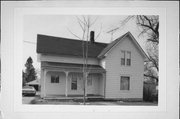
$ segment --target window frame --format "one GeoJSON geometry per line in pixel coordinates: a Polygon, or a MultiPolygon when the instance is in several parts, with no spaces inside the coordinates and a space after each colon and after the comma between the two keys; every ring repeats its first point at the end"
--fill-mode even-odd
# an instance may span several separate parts
{"type": "Polygon", "coordinates": [[[125,56],[126,52],[125,50],[121,50],[121,66],[125,66],[126,65],[125,61],[126,63],[125,59],[126,60],[125,56]],[[123,63],[122,64],[122,62],[123,62],[123,63]]]}
{"type": "Polygon", "coordinates": [[[126,66],[131,66],[131,52],[129,51],[125,52],[127,53],[126,64],[126,66]],[[128,59],[128,55],[129,53],[129,57],[128,59]],[[129,59],[129,63],[128,61],[129,59]]]}
{"type": "Polygon", "coordinates": [[[60,79],[59,75],[51,75],[51,83],[54,84],[60,83],[60,79]],[[53,78],[55,79],[52,79],[53,78]]]}
{"type": "Polygon", "coordinates": [[[131,54],[132,54],[131,51],[123,50],[121,50],[121,53],[120,58],[121,56],[120,60],[121,58],[120,62],[121,66],[131,66],[132,65],[131,54]]]}
{"type": "Polygon", "coordinates": [[[131,77],[126,75],[122,75],[121,77],[120,75],[120,91],[130,91],[130,81],[131,77]],[[128,88],[127,89],[122,87],[122,78],[128,78],[128,88]]]}
{"type": "Polygon", "coordinates": [[[77,82],[78,78],[77,80],[77,75],[76,77],[75,75],[71,77],[71,90],[77,90],[78,89],[77,82]],[[72,88],[75,87],[72,85],[75,85],[76,88],[72,88]],[[75,80],[75,81],[74,82],[74,80],[75,80]]]}

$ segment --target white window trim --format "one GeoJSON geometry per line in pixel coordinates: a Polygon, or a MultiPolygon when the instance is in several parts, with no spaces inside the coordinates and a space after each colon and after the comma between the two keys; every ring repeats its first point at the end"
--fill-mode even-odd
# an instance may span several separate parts
{"type": "Polygon", "coordinates": [[[59,79],[58,83],[56,82],[52,82],[52,80],[51,78],[50,83],[53,84],[59,84],[60,83],[60,76],[59,75],[50,75],[51,77],[52,78],[52,76],[58,77],[57,76],[59,77],[59,79]]]}
{"type": "Polygon", "coordinates": [[[77,91],[78,89],[78,80],[76,76],[76,80],[77,84],[76,82],[77,88],[76,89],[72,89],[72,78],[74,77],[71,77],[71,88],[70,86],[71,91],[77,91]]]}
{"type": "Polygon", "coordinates": [[[132,52],[129,50],[121,50],[120,61],[121,66],[130,67],[132,66],[132,52]],[[122,52],[125,52],[125,65],[122,65],[121,62],[121,58],[124,58],[122,56],[122,52]],[[130,65],[127,65],[127,55],[128,51],[130,54],[130,65]]]}

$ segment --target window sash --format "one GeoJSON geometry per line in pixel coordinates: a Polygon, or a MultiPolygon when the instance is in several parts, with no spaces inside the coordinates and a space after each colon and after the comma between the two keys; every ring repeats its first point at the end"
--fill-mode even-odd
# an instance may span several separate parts
{"type": "Polygon", "coordinates": [[[131,64],[131,59],[127,59],[126,64],[127,62],[127,66],[130,66],[131,64]]]}
{"type": "Polygon", "coordinates": [[[77,77],[72,77],[71,82],[71,90],[77,90],[77,77]]]}
{"type": "Polygon", "coordinates": [[[129,66],[131,65],[131,52],[127,51],[127,56],[126,65],[129,66]]]}
{"type": "Polygon", "coordinates": [[[121,51],[122,55],[121,60],[121,65],[125,65],[125,51],[121,51]]]}
{"type": "Polygon", "coordinates": [[[121,58],[121,65],[125,65],[125,58],[121,58]]]}
{"type": "Polygon", "coordinates": [[[120,85],[120,90],[130,90],[130,77],[125,76],[121,76],[120,85]]]}
{"type": "Polygon", "coordinates": [[[58,75],[54,76],[56,75],[51,75],[51,83],[59,83],[59,76],[58,75]]]}

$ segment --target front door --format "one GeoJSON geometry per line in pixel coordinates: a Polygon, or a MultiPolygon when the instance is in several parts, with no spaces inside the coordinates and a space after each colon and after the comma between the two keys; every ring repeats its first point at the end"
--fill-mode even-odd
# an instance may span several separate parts
{"type": "Polygon", "coordinates": [[[88,75],[87,82],[87,94],[90,94],[88,95],[93,94],[93,77],[90,73],[90,75],[88,75]]]}

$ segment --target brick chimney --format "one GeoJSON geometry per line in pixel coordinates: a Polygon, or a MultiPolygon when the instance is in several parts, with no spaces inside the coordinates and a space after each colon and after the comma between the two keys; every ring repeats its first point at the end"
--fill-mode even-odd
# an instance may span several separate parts
{"type": "Polygon", "coordinates": [[[95,32],[93,31],[91,31],[90,34],[90,42],[92,43],[96,42],[94,40],[94,36],[95,32]]]}

